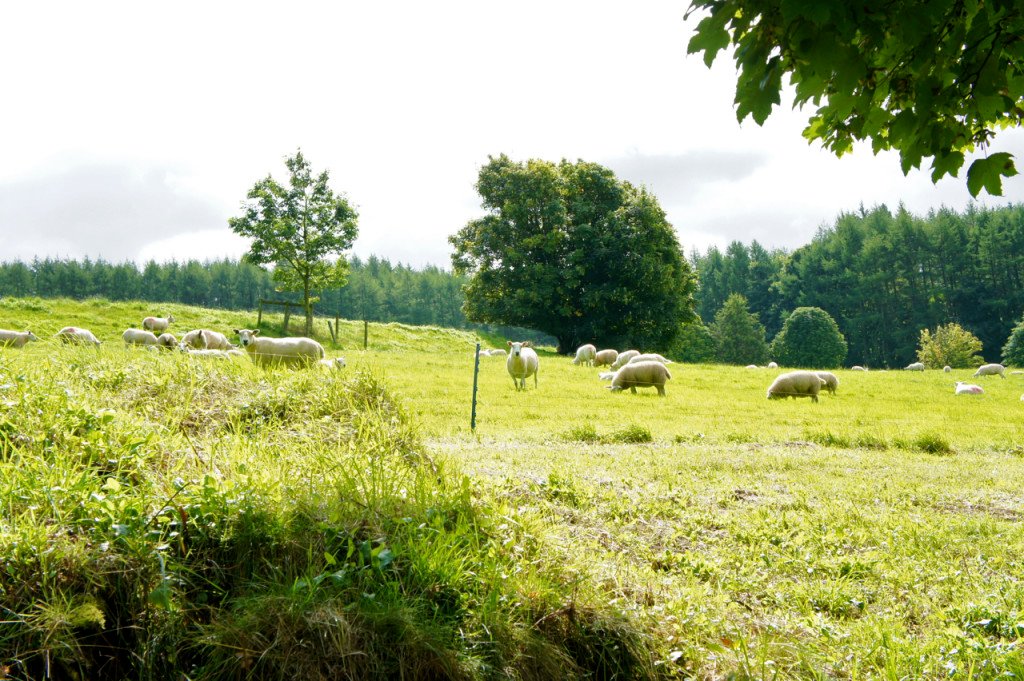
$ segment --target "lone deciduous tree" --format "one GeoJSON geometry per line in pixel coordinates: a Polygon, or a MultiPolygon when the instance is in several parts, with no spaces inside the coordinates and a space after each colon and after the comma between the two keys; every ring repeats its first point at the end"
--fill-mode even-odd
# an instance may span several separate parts
{"type": "Polygon", "coordinates": [[[344,196],[335,194],[328,186],[329,176],[327,170],[314,177],[310,164],[298,150],[295,155],[284,160],[290,174],[288,187],[280,184],[269,175],[258,183],[248,192],[242,216],[229,219],[229,225],[236,234],[254,239],[244,259],[258,265],[274,264],[273,277],[279,290],[302,293],[306,320],[305,335],[312,335],[312,304],[316,301],[312,293],[345,285],[348,268],[343,252],[350,248],[358,232],[357,213],[344,196]],[[328,256],[336,256],[332,263],[328,256]]]}
{"type": "Polygon", "coordinates": [[[791,313],[784,323],[782,328],[771,344],[771,353],[778,362],[787,367],[824,368],[833,368],[841,366],[846,357],[848,348],[847,343],[834,319],[823,309],[816,307],[799,307],[791,313]]]}
{"type": "Polygon", "coordinates": [[[930,368],[939,368],[947,365],[953,368],[967,368],[984,363],[980,353],[983,347],[981,341],[973,334],[955,323],[937,326],[933,333],[926,329],[921,329],[917,359],[930,368]]]}
{"type": "Polygon", "coordinates": [[[721,362],[731,364],[762,364],[767,360],[768,348],[765,338],[765,329],[755,314],[749,312],[747,300],[742,294],[731,294],[717,314],[711,328],[716,346],[716,357],[721,362]]]}

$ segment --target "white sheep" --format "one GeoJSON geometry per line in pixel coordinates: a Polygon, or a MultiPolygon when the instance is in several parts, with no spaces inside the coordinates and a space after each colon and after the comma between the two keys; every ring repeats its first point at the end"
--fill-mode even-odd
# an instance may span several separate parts
{"type": "Polygon", "coordinates": [[[573,365],[578,365],[582,364],[588,366],[593,366],[597,352],[597,350],[595,346],[591,344],[584,344],[577,349],[575,357],[572,361],[573,365]]]}
{"type": "Polygon", "coordinates": [[[178,341],[172,333],[166,332],[157,337],[157,346],[167,349],[173,349],[178,345],[178,341]]]}
{"type": "Polygon", "coordinates": [[[768,363],[767,368],[770,369],[778,369],[778,365],[776,362],[772,361],[768,363]]]}
{"type": "Polygon", "coordinates": [[[526,378],[533,374],[535,381],[535,389],[538,385],[539,357],[531,347],[529,341],[519,342],[508,341],[509,352],[505,367],[512,378],[517,391],[526,389],[526,378]]]}
{"type": "Polygon", "coordinates": [[[868,371],[868,369],[862,366],[858,365],[855,365],[851,367],[852,372],[853,371],[868,371]]]}
{"type": "Polygon", "coordinates": [[[28,330],[21,332],[10,330],[0,330],[0,347],[5,347],[22,348],[28,341],[39,341],[38,337],[28,330]]]}
{"type": "Polygon", "coordinates": [[[100,342],[90,330],[71,326],[63,328],[55,334],[55,337],[60,339],[64,344],[90,344],[95,346],[99,346],[100,342]]]}
{"type": "Polygon", "coordinates": [[[823,382],[823,388],[827,390],[831,395],[835,395],[839,382],[838,378],[832,372],[818,371],[816,373],[823,382]]]}
{"type": "Polygon", "coordinates": [[[613,349],[605,349],[597,352],[595,356],[594,363],[595,367],[610,365],[615,362],[619,354],[617,350],[613,349]]]}
{"type": "Polygon", "coordinates": [[[614,377],[617,372],[615,371],[606,371],[599,373],[599,379],[603,381],[611,381],[614,377]]]}
{"type": "Polygon", "coordinates": [[[322,345],[313,339],[302,337],[291,337],[281,338],[259,337],[259,330],[238,329],[234,332],[240,336],[240,344],[256,365],[261,366],[277,365],[294,366],[305,366],[324,358],[325,351],[322,345]]]}
{"type": "Polygon", "coordinates": [[[914,362],[905,367],[904,370],[911,371],[925,371],[925,365],[920,362],[914,362]]]}
{"type": "Polygon", "coordinates": [[[210,349],[229,350],[234,347],[225,335],[215,331],[201,329],[197,329],[188,332],[182,337],[181,342],[190,347],[198,349],[210,349]]]}
{"type": "Polygon", "coordinates": [[[639,354],[632,357],[627,361],[626,365],[648,361],[656,361],[666,365],[674,362],[656,353],[646,353],[644,354],[639,354]]]}
{"type": "Polygon", "coordinates": [[[336,358],[330,358],[320,359],[318,362],[319,366],[332,370],[336,370],[346,367],[346,360],[342,357],[338,357],[336,358]]]}
{"type": "Polygon", "coordinates": [[[744,368],[749,369],[757,369],[759,368],[757,365],[753,364],[749,365],[748,365],[744,368]]]}
{"type": "Polygon", "coordinates": [[[955,384],[955,395],[970,394],[984,394],[984,390],[980,386],[959,381],[955,384]]]}
{"type": "Polygon", "coordinates": [[[144,318],[142,324],[144,330],[155,332],[162,332],[166,331],[170,324],[175,321],[173,315],[169,315],[165,318],[149,316],[144,318]]]}
{"type": "Polygon", "coordinates": [[[617,357],[610,366],[611,369],[616,370],[628,363],[631,358],[642,353],[636,350],[626,350],[626,351],[619,353],[617,357]]]}
{"type": "Polygon", "coordinates": [[[129,328],[122,335],[122,339],[126,345],[139,345],[147,347],[156,347],[158,343],[157,337],[152,332],[133,328],[129,328]]]}
{"type": "Polygon", "coordinates": [[[948,365],[943,366],[943,370],[945,373],[949,373],[952,371],[952,367],[948,365]]]}
{"type": "Polygon", "coordinates": [[[818,395],[825,382],[816,373],[809,371],[794,371],[779,375],[768,388],[767,395],[768,400],[804,397],[810,397],[812,402],[818,402],[818,395]]]}
{"type": "Polygon", "coordinates": [[[973,376],[975,377],[993,375],[998,375],[1002,378],[1005,378],[1004,372],[1005,368],[1003,365],[996,363],[982,365],[973,376]]]}
{"type": "Polygon", "coordinates": [[[607,388],[613,392],[619,392],[628,388],[632,393],[636,394],[636,387],[655,387],[662,398],[666,395],[665,388],[665,381],[672,378],[666,365],[657,361],[646,361],[637,363],[629,363],[618,370],[612,378],[612,385],[607,388]]]}

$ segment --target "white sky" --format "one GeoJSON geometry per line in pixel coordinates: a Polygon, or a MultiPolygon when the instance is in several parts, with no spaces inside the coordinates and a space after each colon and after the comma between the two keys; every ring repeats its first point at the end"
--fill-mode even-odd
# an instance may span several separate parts
{"type": "MultiPolygon", "coordinates": [[[[928,169],[903,177],[895,154],[874,156],[865,148],[839,160],[800,137],[808,114],[791,111],[786,100],[763,127],[737,124],[733,108],[734,64],[724,55],[711,70],[684,50],[695,21],[682,21],[688,2],[579,0],[556,2],[216,2],[143,3],[135,2],[3,3],[0,13],[0,260],[49,256],[136,261],[241,256],[247,245],[226,227],[252,185],[269,173],[286,180],[283,158],[301,148],[316,170],[328,169],[333,189],[345,193],[360,211],[360,235],[353,252],[413,264],[450,266],[447,237],[481,212],[473,184],[488,155],[596,161],[657,194],[687,251],[737,239],[790,248],[803,244],[841,212],[901,201],[916,214],[944,205],[961,209],[970,201],[963,177],[932,185],[928,169]]],[[[982,198],[989,206],[1024,200],[1024,178],[1004,182],[1005,198],[982,198]]],[[[1002,132],[994,147],[1024,157],[1024,132],[1002,132]]]]}

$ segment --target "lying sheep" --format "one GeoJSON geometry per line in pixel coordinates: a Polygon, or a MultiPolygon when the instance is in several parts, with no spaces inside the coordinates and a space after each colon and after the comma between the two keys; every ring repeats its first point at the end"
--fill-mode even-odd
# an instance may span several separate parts
{"type": "Polygon", "coordinates": [[[538,384],[539,358],[535,351],[530,347],[530,341],[518,342],[507,341],[510,349],[506,364],[507,371],[512,378],[517,391],[526,389],[526,378],[533,374],[535,381],[535,389],[538,384]]]}
{"type": "Polygon", "coordinates": [[[122,335],[122,339],[126,345],[139,345],[147,347],[156,347],[158,343],[157,336],[149,331],[131,328],[126,330],[122,335]]]}
{"type": "Polygon", "coordinates": [[[778,369],[778,364],[773,361],[768,363],[767,368],[770,369],[778,369]]]}
{"type": "Polygon", "coordinates": [[[749,369],[756,369],[760,368],[756,365],[752,364],[750,365],[748,365],[744,368],[749,369]]]}
{"type": "Polygon", "coordinates": [[[166,318],[149,316],[144,318],[142,323],[143,329],[153,332],[163,332],[175,321],[173,315],[168,315],[166,318]]]}
{"type": "Polygon", "coordinates": [[[636,350],[627,350],[619,354],[610,367],[611,369],[616,370],[624,366],[632,357],[642,354],[636,350]]]}
{"type": "Polygon", "coordinates": [[[338,358],[321,359],[317,362],[320,366],[328,369],[335,370],[343,368],[346,366],[346,360],[342,357],[336,357],[338,358]]]}
{"type": "Polygon", "coordinates": [[[23,332],[19,332],[11,330],[0,330],[0,347],[5,347],[22,348],[27,342],[40,340],[31,331],[27,330],[23,332]]]}
{"type": "Polygon", "coordinates": [[[481,350],[480,353],[481,356],[491,356],[495,357],[499,356],[502,357],[506,356],[506,351],[503,349],[491,349],[489,350],[481,350]]]}
{"type": "Polygon", "coordinates": [[[617,359],[619,352],[614,349],[605,349],[597,352],[595,356],[594,363],[595,367],[610,365],[617,359]]]}
{"type": "Polygon", "coordinates": [[[947,365],[943,367],[943,371],[946,373],[950,373],[952,371],[952,367],[948,365],[947,365]]]}
{"type": "Polygon", "coordinates": [[[852,372],[853,371],[868,371],[868,369],[862,366],[858,365],[855,365],[851,367],[852,372]]]}
{"type": "Polygon", "coordinates": [[[604,372],[599,372],[599,379],[603,381],[611,381],[614,377],[617,372],[615,371],[608,371],[604,372]]]}
{"type": "Polygon", "coordinates": [[[970,394],[984,394],[984,390],[980,386],[959,381],[955,384],[955,395],[970,394]]]}
{"type": "Polygon", "coordinates": [[[283,365],[288,366],[307,366],[325,357],[325,351],[322,345],[313,339],[302,337],[291,337],[281,338],[259,337],[260,330],[239,329],[234,331],[240,338],[241,346],[257,366],[283,365]]]}
{"type": "Polygon", "coordinates": [[[60,339],[61,342],[67,344],[90,344],[95,346],[99,346],[100,342],[90,330],[77,327],[70,326],[63,328],[55,334],[55,337],[60,339]]]}
{"type": "Polygon", "coordinates": [[[838,378],[833,373],[821,371],[815,372],[823,382],[823,386],[831,395],[835,395],[837,389],[839,384],[838,378]]]}
{"type": "Polygon", "coordinates": [[[197,329],[188,332],[182,337],[181,342],[190,347],[198,349],[213,349],[228,350],[233,347],[227,337],[223,334],[215,331],[201,329],[197,329]]]}
{"type": "Polygon", "coordinates": [[[632,357],[628,360],[626,365],[645,361],[655,361],[664,364],[669,364],[674,362],[656,353],[646,353],[644,354],[639,354],[632,357]]]}
{"type": "Polygon", "coordinates": [[[597,350],[595,346],[591,344],[584,344],[577,349],[575,357],[572,362],[574,365],[578,365],[582,364],[588,366],[593,366],[597,352],[597,350]]]}
{"type": "Polygon", "coordinates": [[[612,378],[612,385],[608,388],[613,392],[619,392],[628,388],[635,395],[637,387],[655,387],[662,398],[666,395],[665,388],[665,382],[672,377],[664,363],[656,361],[647,361],[637,363],[629,363],[618,370],[612,378]]]}
{"type": "Polygon", "coordinates": [[[768,400],[804,397],[810,397],[812,402],[818,402],[818,395],[824,383],[817,373],[809,371],[795,371],[779,375],[768,388],[767,395],[768,400]]]}
{"type": "Polygon", "coordinates": [[[911,371],[925,371],[925,365],[920,362],[910,363],[904,370],[911,371]]]}
{"type": "Polygon", "coordinates": [[[157,337],[157,346],[166,349],[174,349],[178,344],[178,340],[172,333],[166,332],[157,337]]]}
{"type": "Polygon", "coordinates": [[[1004,372],[1005,368],[1003,365],[996,363],[982,365],[973,376],[976,377],[981,376],[998,375],[1002,378],[1005,378],[1004,372]]]}

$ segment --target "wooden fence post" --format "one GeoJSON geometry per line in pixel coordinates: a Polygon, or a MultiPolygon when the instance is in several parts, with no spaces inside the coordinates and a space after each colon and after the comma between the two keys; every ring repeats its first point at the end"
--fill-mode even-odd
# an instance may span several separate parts
{"type": "Polygon", "coordinates": [[[368,346],[368,321],[364,319],[364,350],[366,350],[368,346]]]}
{"type": "Polygon", "coordinates": [[[263,304],[263,300],[260,298],[258,309],[258,315],[257,328],[260,328],[262,321],[263,304]]]}
{"type": "Polygon", "coordinates": [[[480,343],[476,343],[476,347],[474,367],[472,400],[471,419],[471,431],[475,433],[476,421],[477,392],[478,384],[478,375],[480,360],[480,343]]]}

